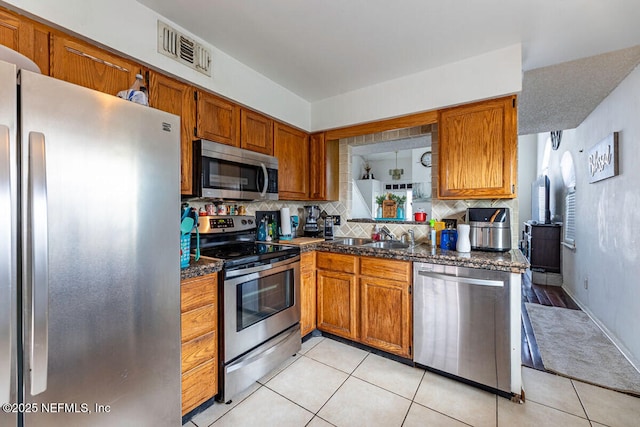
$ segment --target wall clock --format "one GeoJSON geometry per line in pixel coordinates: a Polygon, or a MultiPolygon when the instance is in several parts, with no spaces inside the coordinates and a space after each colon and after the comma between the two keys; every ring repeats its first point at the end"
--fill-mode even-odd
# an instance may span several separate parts
{"type": "Polygon", "coordinates": [[[428,152],[423,153],[420,159],[420,163],[425,167],[431,167],[432,165],[432,155],[431,151],[426,151],[428,152]]]}

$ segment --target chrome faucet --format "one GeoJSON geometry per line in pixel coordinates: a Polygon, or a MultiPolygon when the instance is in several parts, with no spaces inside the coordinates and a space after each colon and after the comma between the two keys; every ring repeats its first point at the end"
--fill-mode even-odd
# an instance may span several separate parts
{"type": "Polygon", "coordinates": [[[407,243],[407,238],[409,241],[408,243],[410,247],[415,247],[415,242],[414,231],[415,230],[411,229],[407,231],[409,232],[403,232],[401,236],[401,240],[403,243],[407,243]]]}
{"type": "Polygon", "coordinates": [[[394,240],[395,238],[395,237],[386,226],[384,226],[380,229],[380,233],[384,236],[385,239],[394,240]]]}

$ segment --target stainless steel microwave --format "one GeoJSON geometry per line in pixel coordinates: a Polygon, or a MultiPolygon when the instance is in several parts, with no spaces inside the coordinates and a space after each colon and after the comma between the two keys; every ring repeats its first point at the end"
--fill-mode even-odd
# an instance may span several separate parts
{"type": "Polygon", "coordinates": [[[193,157],[194,189],[196,196],[210,198],[236,200],[278,200],[278,161],[275,157],[227,145],[205,140],[196,140],[194,144],[193,157]]]}

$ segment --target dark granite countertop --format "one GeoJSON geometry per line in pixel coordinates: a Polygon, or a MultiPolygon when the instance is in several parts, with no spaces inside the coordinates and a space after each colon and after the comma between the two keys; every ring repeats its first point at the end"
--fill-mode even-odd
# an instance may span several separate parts
{"type": "MultiPolygon", "coordinates": [[[[515,249],[505,252],[496,252],[474,251],[467,253],[461,253],[434,248],[425,243],[419,244],[413,248],[401,249],[385,249],[362,246],[349,246],[337,244],[341,238],[336,237],[335,241],[316,241],[299,245],[302,253],[316,250],[362,256],[370,256],[382,258],[420,262],[485,269],[518,273],[523,273],[529,265],[525,257],[519,249],[515,249]]],[[[202,257],[198,262],[194,262],[193,257],[189,267],[181,270],[181,280],[213,273],[221,270],[223,266],[223,260],[212,258],[202,257]]],[[[276,242],[276,244],[291,244],[286,241],[276,242]]]]}
{"type": "Polygon", "coordinates": [[[434,248],[425,243],[419,244],[413,248],[401,249],[384,249],[361,246],[348,246],[336,244],[337,240],[333,242],[328,241],[314,245],[316,250],[363,256],[373,256],[383,258],[457,266],[473,268],[477,268],[518,273],[523,273],[529,265],[521,250],[515,249],[505,252],[495,252],[473,251],[469,253],[461,253],[434,248]]]}
{"type": "Polygon", "coordinates": [[[189,267],[181,269],[181,275],[180,279],[183,280],[187,279],[206,275],[221,271],[223,266],[223,260],[217,259],[216,258],[202,257],[196,262],[192,254],[189,267]]]}

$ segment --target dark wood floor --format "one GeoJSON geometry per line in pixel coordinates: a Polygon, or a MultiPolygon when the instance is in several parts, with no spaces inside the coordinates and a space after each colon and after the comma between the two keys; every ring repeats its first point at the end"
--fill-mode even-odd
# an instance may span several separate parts
{"type": "Polygon", "coordinates": [[[522,365],[532,368],[544,371],[545,369],[542,362],[529,317],[525,307],[526,302],[564,308],[580,310],[578,306],[560,286],[539,285],[532,283],[527,274],[522,274],[522,331],[521,335],[522,347],[522,365]]]}

